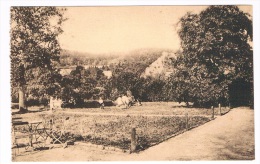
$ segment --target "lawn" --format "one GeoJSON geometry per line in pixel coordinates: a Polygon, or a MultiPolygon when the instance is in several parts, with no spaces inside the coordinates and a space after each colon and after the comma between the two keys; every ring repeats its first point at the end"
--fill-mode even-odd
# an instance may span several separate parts
{"type": "MultiPolygon", "coordinates": [[[[130,140],[132,128],[136,128],[136,132],[138,137],[138,151],[143,150],[151,146],[159,143],[169,138],[187,130],[186,127],[186,113],[188,113],[188,129],[199,126],[211,120],[212,113],[212,109],[188,108],[182,107],[181,104],[169,102],[170,103],[162,102],[147,102],[140,106],[134,106],[129,109],[123,109],[115,107],[106,107],[102,110],[98,108],[67,109],[59,110],[52,113],[48,111],[33,112],[24,114],[16,114],[12,117],[22,117],[24,121],[41,120],[47,120],[54,119],[56,129],[63,129],[64,125],[66,133],[77,141],[84,142],[89,142],[93,144],[116,147],[124,150],[128,150],[131,142],[130,140]],[[65,118],[67,118],[66,124],[64,124],[65,118]]],[[[222,112],[224,113],[229,110],[223,107],[222,112]]],[[[215,110],[215,114],[219,114],[219,110],[215,110]]],[[[24,127],[20,127],[20,131],[24,130],[24,127]]]]}

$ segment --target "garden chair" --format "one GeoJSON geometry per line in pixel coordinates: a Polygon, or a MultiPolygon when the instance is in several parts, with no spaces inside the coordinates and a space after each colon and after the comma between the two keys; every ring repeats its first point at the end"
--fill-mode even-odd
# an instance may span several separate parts
{"type": "Polygon", "coordinates": [[[28,126],[28,122],[20,121],[14,121],[14,119],[12,119],[12,148],[14,151],[14,155],[15,157],[18,153],[19,155],[19,148],[25,147],[24,148],[27,150],[30,146],[29,142],[29,138],[30,136],[29,131],[23,132],[19,132],[16,128],[19,126],[24,126],[24,125],[28,126]]]}
{"type": "Polygon", "coordinates": [[[69,138],[68,134],[67,133],[67,128],[69,120],[69,117],[64,118],[66,119],[62,119],[62,126],[58,127],[57,127],[53,118],[47,121],[46,120],[45,127],[45,131],[48,137],[51,138],[52,141],[51,142],[53,145],[54,147],[54,144],[61,144],[65,149],[67,146],[67,142],[69,138]]]}

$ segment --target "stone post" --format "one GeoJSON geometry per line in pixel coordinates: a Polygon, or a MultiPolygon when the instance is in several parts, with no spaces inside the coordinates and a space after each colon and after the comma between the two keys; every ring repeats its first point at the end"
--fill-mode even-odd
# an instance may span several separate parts
{"type": "Polygon", "coordinates": [[[211,106],[212,112],[212,119],[214,119],[214,106],[211,106]]]}
{"type": "Polygon", "coordinates": [[[136,136],[137,138],[136,133],[136,129],[134,128],[132,128],[131,133],[131,142],[130,153],[132,153],[136,151],[137,145],[137,140],[136,136]]]}
{"type": "Polygon", "coordinates": [[[188,131],[189,130],[188,119],[188,113],[185,114],[186,122],[186,130],[188,131]]]}
{"type": "Polygon", "coordinates": [[[222,115],[221,108],[221,104],[219,102],[219,109],[220,115],[222,115]]]}

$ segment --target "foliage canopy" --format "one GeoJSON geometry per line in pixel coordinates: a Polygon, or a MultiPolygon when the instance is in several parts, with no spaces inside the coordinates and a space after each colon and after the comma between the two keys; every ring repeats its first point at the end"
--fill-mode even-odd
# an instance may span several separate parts
{"type": "Polygon", "coordinates": [[[63,22],[66,20],[63,15],[63,14],[66,9],[62,8],[50,7],[11,7],[11,29],[10,33],[11,39],[11,80],[12,88],[19,87],[27,85],[29,91],[33,94],[41,95],[46,94],[52,95],[58,92],[60,76],[56,67],[59,62],[59,56],[61,49],[58,40],[58,36],[63,32],[61,27],[63,22]]]}
{"type": "Polygon", "coordinates": [[[182,53],[175,62],[175,66],[178,71],[170,77],[168,87],[173,93],[179,101],[192,101],[200,105],[210,102],[218,102],[224,99],[228,101],[228,88],[231,83],[237,79],[243,79],[249,82],[253,82],[253,57],[252,48],[249,43],[252,39],[252,21],[249,15],[243,12],[236,6],[211,6],[198,14],[188,13],[179,20],[180,28],[178,32],[181,42],[182,53]]]}

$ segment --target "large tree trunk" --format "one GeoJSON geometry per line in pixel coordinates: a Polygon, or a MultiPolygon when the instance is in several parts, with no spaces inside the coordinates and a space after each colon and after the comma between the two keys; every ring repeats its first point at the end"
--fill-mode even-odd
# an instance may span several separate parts
{"type": "Polygon", "coordinates": [[[23,86],[19,87],[19,112],[27,112],[28,111],[25,103],[25,88],[26,87],[23,86]]]}

